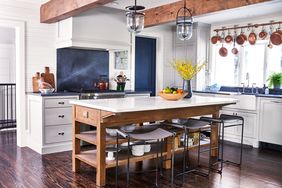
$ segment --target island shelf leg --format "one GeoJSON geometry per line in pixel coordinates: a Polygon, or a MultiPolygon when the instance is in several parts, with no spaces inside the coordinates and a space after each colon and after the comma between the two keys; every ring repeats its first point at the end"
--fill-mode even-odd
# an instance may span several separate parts
{"type": "MultiPolygon", "coordinates": [[[[76,136],[75,135],[80,133],[80,123],[75,120],[75,118],[73,118],[72,125],[73,123],[72,128],[73,129],[72,131],[73,135],[72,136],[73,140],[72,138],[72,168],[73,172],[79,172],[80,168],[80,160],[76,159],[76,154],[79,154],[80,152],[80,140],[76,138],[76,136]]],[[[73,109],[73,117],[75,117],[76,110],[74,106],[73,109]]]]}
{"type": "MultiPolygon", "coordinates": [[[[211,156],[216,157],[218,157],[218,139],[219,139],[218,134],[218,130],[219,132],[218,126],[217,124],[213,124],[211,129],[212,133],[211,141],[210,145],[211,143],[211,148],[217,148],[217,149],[213,149],[211,152],[211,156]]],[[[217,113],[212,114],[212,118],[218,119],[219,117],[219,111],[215,112],[217,113]]]]}
{"type": "Polygon", "coordinates": [[[106,182],[106,159],[105,161],[106,155],[106,134],[105,127],[104,127],[99,123],[97,126],[97,146],[96,144],[97,150],[97,167],[96,180],[96,184],[98,187],[102,187],[105,186],[106,182]]]}

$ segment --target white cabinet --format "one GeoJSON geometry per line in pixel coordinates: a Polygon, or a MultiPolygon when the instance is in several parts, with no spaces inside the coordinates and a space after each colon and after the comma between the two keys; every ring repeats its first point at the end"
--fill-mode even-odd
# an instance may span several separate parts
{"type": "MultiPolygon", "coordinates": [[[[220,112],[221,114],[236,115],[240,116],[244,118],[244,137],[243,141],[245,145],[250,145],[257,148],[259,146],[258,139],[258,125],[257,121],[258,117],[257,108],[257,100],[256,96],[252,95],[242,95],[232,94],[230,95],[224,94],[202,93],[195,93],[196,95],[205,96],[215,97],[228,98],[234,98],[238,100],[237,104],[225,106],[220,112]]],[[[236,126],[238,127],[233,127],[225,128],[225,140],[226,140],[239,143],[241,142],[241,126],[236,126]]],[[[232,122],[235,123],[237,122],[232,122]]]]}
{"type": "Polygon", "coordinates": [[[72,107],[68,101],[78,99],[78,96],[49,96],[43,97],[39,94],[28,94],[28,124],[27,128],[28,136],[28,147],[41,154],[53,153],[58,152],[70,150],[72,149],[72,107]]]}
{"type": "MultiPolygon", "coordinates": [[[[257,117],[257,114],[253,112],[249,112],[238,110],[222,110],[221,113],[224,114],[232,115],[236,115],[240,116],[244,118],[244,131],[243,136],[244,134],[244,138],[243,140],[244,144],[251,145],[254,147],[258,147],[257,134],[257,125],[256,121],[257,117]]],[[[241,142],[241,135],[242,127],[240,126],[235,126],[237,127],[233,127],[225,128],[225,140],[227,140],[239,143],[241,142]]],[[[230,124],[242,123],[241,122],[239,119],[238,122],[235,121],[230,124]]]]}
{"type": "Polygon", "coordinates": [[[260,101],[259,112],[260,116],[259,120],[260,128],[260,135],[259,139],[260,141],[274,144],[282,145],[282,99],[274,98],[268,99],[270,98],[261,98],[260,101]]]}

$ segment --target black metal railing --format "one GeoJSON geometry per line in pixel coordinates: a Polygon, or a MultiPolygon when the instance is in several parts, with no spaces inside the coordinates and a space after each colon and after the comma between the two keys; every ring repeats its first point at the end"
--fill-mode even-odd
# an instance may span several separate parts
{"type": "Polygon", "coordinates": [[[11,128],[15,128],[16,126],[16,84],[10,83],[0,83],[0,130],[2,129],[11,128]]]}

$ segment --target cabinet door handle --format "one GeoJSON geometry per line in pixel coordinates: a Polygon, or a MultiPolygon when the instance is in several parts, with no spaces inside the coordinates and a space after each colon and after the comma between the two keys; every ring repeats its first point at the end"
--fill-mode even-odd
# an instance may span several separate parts
{"type": "Polygon", "coordinates": [[[86,118],[88,118],[88,112],[86,111],[83,112],[83,117],[86,118]]]}
{"type": "Polygon", "coordinates": [[[63,102],[58,102],[58,104],[62,105],[66,104],[63,102]]]}
{"type": "Polygon", "coordinates": [[[282,104],[282,101],[272,101],[270,102],[282,104]]]}
{"type": "Polygon", "coordinates": [[[63,136],[64,134],[64,132],[61,132],[57,134],[63,136]]]}
{"type": "Polygon", "coordinates": [[[59,115],[58,118],[64,118],[66,116],[62,115],[59,115]]]}

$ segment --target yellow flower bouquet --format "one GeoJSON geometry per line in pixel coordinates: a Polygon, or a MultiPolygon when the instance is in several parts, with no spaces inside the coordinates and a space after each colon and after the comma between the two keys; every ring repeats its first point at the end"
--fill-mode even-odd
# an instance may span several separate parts
{"type": "Polygon", "coordinates": [[[174,60],[172,64],[173,67],[178,73],[183,80],[190,80],[194,77],[195,77],[197,73],[201,71],[201,70],[206,64],[205,62],[200,64],[197,64],[197,62],[194,66],[191,60],[181,59],[178,60],[174,60]]]}

